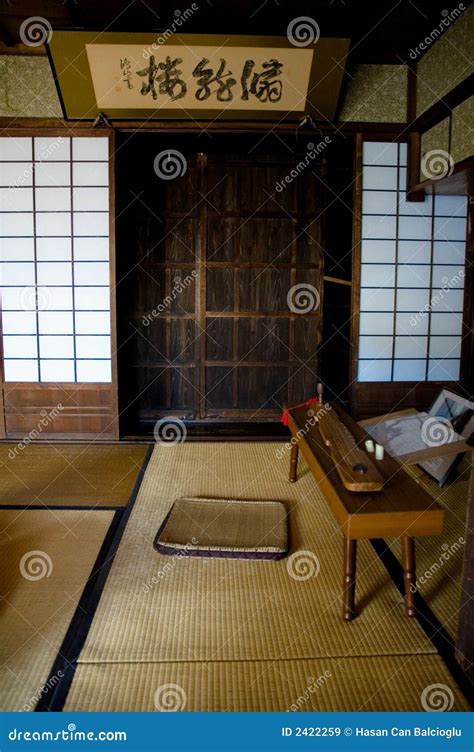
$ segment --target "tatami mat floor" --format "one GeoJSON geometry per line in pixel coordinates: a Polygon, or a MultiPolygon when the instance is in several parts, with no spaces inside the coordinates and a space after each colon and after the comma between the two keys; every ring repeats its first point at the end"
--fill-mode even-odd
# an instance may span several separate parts
{"type": "MultiPolygon", "coordinates": [[[[442,685],[446,704],[454,710],[468,710],[467,702],[434,646],[416,621],[405,617],[403,598],[369,542],[359,545],[357,597],[358,619],[346,624],[341,617],[342,543],[340,531],[302,458],[296,485],[287,482],[289,456],[279,443],[206,443],[155,447],[81,651],[64,708],[73,711],[192,710],[426,710],[431,685],[442,685]],[[291,512],[291,556],[279,561],[226,560],[159,555],[153,548],[154,535],[175,499],[183,495],[281,500],[291,512]]],[[[62,445],[32,453],[33,466],[3,457],[25,481],[20,491],[8,476],[0,482],[0,492],[6,500],[16,488],[18,499],[28,499],[28,488],[41,489],[36,502],[79,504],[87,485],[83,480],[76,488],[72,479],[83,474],[92,485],[83,499],[96,509],[0,509],[0,555],[8,565],[3,574],[0,620],[0,709],[33,710],[54,662],[115,512],[100,510],[100,506],[124,506],[144,460],[146,447],[93,447],[89,454],[83,446],[62,445]]],[[[455,635],[463,548],[454,544],[464,539],[468,470],[465,462],[458,471],[458,480],[441,491],[416,469],[411,469],[446,508],[447,522],[443,536],[418,541],[418,572],[420,589],[429,606],[451,634],[455,635]],[[431,567],[449,550],[441,567],[431,567]]],[[[397,556],[399,542],[387,541],[397,556]]],[[[83,626],[89,614],[80,614],[83,626]]],[[[55,684],[61,677],[48,677],[55,684]]]]}
{"type": "Polygon", "coordinates": [[[159,710],[212,711],[398,711],[423,711],[432,700],[427,686],[444,684],[437,699],[453,710],[466,711],[469,707],[438,655],[389,656],[376,657],[307,659],[268,661],[241,661],[213,662],[83,664],[79,666],[64,709],[72,711],[155,711],[159,710]]]}
{"type": "Polygon", "coordinates": [[[279,458],[281,445],[273,443],[190,443],[168,448],[155,448],[81,655],[65,708],[72,710],[113,710],[152,709],[150,697],[164,684],[170,684],[186,695],[187,709],[206,710],[230,709],[286,710],[307,688],[307,677],[331,669],[325,693],[308,693],[313,698],[307,708],[360,710],[361,704],[360,681],[373,691],[366,709],[390,710],[419,709],[422,690],[434,682],[446,685],[458,709],[467,707],[449,672],[417,622],[405,616],[402,598],[380,560],[368,542],[361,543],[358,564],[358,618],[348,625],[341,620],[342,543],[339,530],[303,460],[297,485],[287,483],[288,457],[279,458]],[[291,512],[292,558],[275,562],[237,561],[161,556],[152,548],[154,534],[175,499],[187,494],[215,497],[274,499],[285,502],[291,512]]]}
{"type": "MultiPolygon", "coordinates": [[[[418,466],[407,467],[408,472],[420,482],[445,510],[445,525],[442,535],[416,539],[416,551],[417,585],[421,595],[451,637],[455,641],[458,624],[459,608],[461,594],[463,565],[466,537],[466,528],[468,491],[472,462],[471,455],[466,455],[454,472],[450,482],[441,488],[418,466]]],[[[401,547],[399,540],[393,540],[388,543],[400,561],[402,560],[401,547]]]]}
{"type": "MultiPolygon", "coordinates": [[[[113,511],[65,510],[0,510],[0,549],[1,575],[0,624],[0,711],[33,710],[47,679],[114,515],[113,511]]],[[[56,675],[50,689],[62,678],[56,675]]]]}
{"type": "Polygon", "coordinates": [[[0,506],[72,506],[117,507],[126,506],[136,479],[148,449],[147,445],[117,444],[56,444],[50,443],[25,445],[0,443],[0,506]]]}

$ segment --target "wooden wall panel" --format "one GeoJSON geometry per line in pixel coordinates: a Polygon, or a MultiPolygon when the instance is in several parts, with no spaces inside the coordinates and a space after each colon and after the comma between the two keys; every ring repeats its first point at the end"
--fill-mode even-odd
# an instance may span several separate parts
{"type": "Polygon", "coordinates": [[[61,385],[9,383],[4,385],[5,403],[5,438],[21,440],[31,434],[35,440],[48,439],[82,439],[109,440],[118,438],[116,409],[110,385],[104,384],[65,384],[61,385]]]}

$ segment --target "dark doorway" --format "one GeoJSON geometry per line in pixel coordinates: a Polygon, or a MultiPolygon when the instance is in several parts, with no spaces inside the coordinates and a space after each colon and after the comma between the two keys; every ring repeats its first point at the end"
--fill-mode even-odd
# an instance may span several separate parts
{"type": "Polygon", "coordinates": [[[158,419],[171,415],[196,424],[253,424],[277,422],[284,402],[300,401],[313,394],[320,378],[320,353],[322,325],[324,210],[327,198],[325,145],[316,155],[317,139],[296,134],[285,140],[278,136],[174,136],[155,134],[121,134],[117,144],[117,273],[119,389],[122,435],[149,435],[158,419]]]}

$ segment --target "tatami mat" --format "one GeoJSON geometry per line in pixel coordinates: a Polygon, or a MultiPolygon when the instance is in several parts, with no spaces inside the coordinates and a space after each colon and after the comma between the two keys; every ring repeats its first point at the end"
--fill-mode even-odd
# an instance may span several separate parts
{"type": "Polygon", "coordinates": [[[342,535],[313,478],[301,460],[299,481],[292,485],[287,480],[289,456],[278,443],[186,443],[174,447],[156,447],[108,578],[79,663],[112,662],[229,661],[393,655],[436,652],[415,620],[406,618],[402,598],[368,541],[362,541],[359,545],[357,591],[358,619],[348,624],[341,619],[342,560],[342,535]],[[153,536],[176,498],[187,495],[213,497],[268,499],[283,501],[291,509],[290,522],[293,557],[274,562],[172,557],[158,554],[153,547],[153,536]]]}
{"type": "MultiPolygon", "coordinates": [[[[457,468],[452,479],[445,487],[441,488],[419,467],[413,465],[407,470],[420,481],[445,510],[445,524],[443,534],[437,537],[417,538],[416,543],[416,568],[419,592],[438,619],[454,640],[456,636],[461,593],[463,565],[465,550],[468,491],[471,468],[471,458],[468,454],[457,468]]],[[[398,540],[390,541],[391,548],[401,561],[401,546],[398,540]]]]}
{"type": "Polygon", "coordinates": [[[454,711],[468,711],[469,707],[439,657],[431,655],[362,658],[239,662],[122,664],[91,664],[78,666],[65,706],[66,711],[145,711],[168,710],[203,711],[421,711],[434,706],[429,702],[442,701],[454,711]],[[436,685],[437,689],[431,690],[430,685],[436,685]]]}
{"type": "Polygon", "coordinates": [[[61,444],[29,444],[20,449],[17,444],[0,443],[0,505],[63,506],[126,506],[147,450],[147,445],[61,444]]]}
{"type": "Polygon", "coordinates": [[[55,659],[113,517],[113,511],[63,510],[0,510],[1,607],[0,612],[0,711],[33,710],[55,659]]]}

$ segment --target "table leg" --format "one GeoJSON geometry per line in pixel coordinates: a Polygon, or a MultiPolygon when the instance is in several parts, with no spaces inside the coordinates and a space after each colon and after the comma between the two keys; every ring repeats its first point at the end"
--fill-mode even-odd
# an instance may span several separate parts
{"type": "Polygon", "coordinates": [[[356,614],[355,607],[356,564],[357,546],[357,540],[348,539],[344,538],[344,569],[343,592],[343,616],[344,620],[349,621],[355,618],[356,614]]]}
{"type": "Polygon", "coordinates": [[[405,586],[405,606],[406,614],[411,617],[416,616],[416,580],[415,557],[415,543],[413,538],[409,536],[404,536],[402,541],[403,549],[404,582],[405,586]]]}
{"type": "Polygon", "coordinates": [[[289,482],[293,483],[297,481],[297,470],[298,462],[299,448],[297,443],[291,445],[290,465],[289,478],[289,482]]]}

